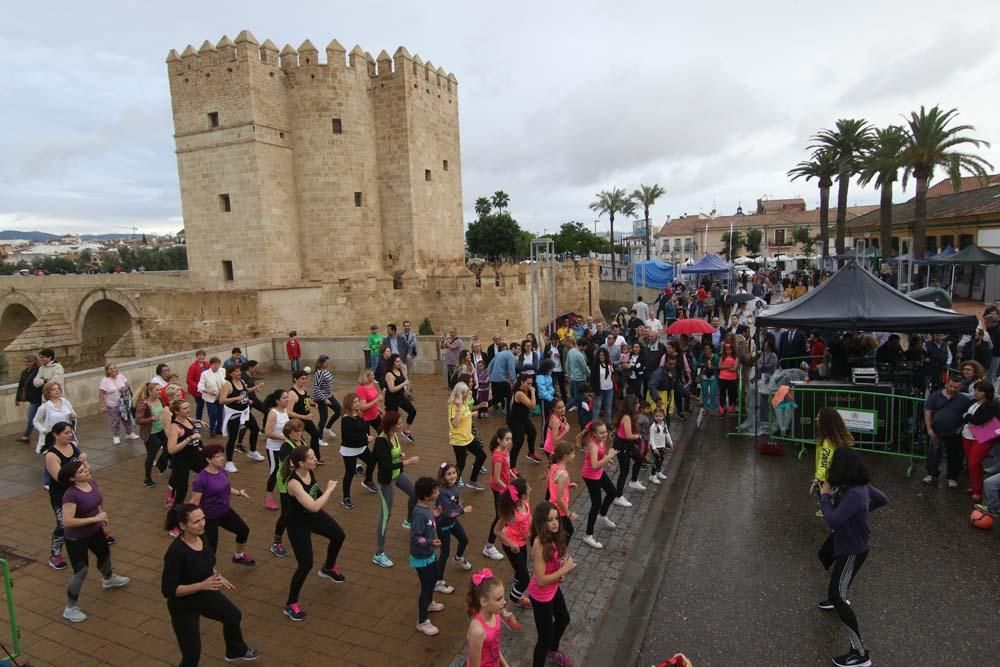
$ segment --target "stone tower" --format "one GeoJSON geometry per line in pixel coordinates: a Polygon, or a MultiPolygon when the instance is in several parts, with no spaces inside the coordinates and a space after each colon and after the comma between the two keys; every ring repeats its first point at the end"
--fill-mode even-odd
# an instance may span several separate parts
{"type": "Polygon", "coordinates": [[[457,78],[399,47],[391,58],[384,50],[375,59],[356,45],[349,54],[335,39],[325,49],[325,63],[311,41],[279,49],[268,39],[261,44],[246,30],[234,42],[225,36],[217,43],[170,53],[167,58],[188,258],[192,277],[201,284],[221,286],[228,282],[275,286],[392,276],[399,282],[464,264],[457,78]]]}

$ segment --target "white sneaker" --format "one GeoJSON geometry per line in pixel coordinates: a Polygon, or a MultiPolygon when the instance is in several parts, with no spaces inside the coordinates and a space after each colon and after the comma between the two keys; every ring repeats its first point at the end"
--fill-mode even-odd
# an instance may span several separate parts
{"type": "Polygon", "coordinates": [[[603,544],[597,541],[593,536],[589,535],[585,535],[582,541],[589,546],[595,549],[603,549],[603,544]]]}
{"type": "Polygon", "coordinates": [[[139,435],[135,433],[129,433],[126,437],[126,439],[133,440],[141,439],[139,435]]]}
{"type": "Polygon", "coordinates": [[[103,589],[119,588],[129,584],[130,578],[121,575],[113,574],[111,576],[103,580],[103,589]]]}
{"type": "Polygon", "coordinates": [[[934,477],[930,475],[926,475],[922,480],[923,483],[927,484],[931,484],[935,482],[936,481],[934,477]]]}
{"type": "Polygon", "coordinates": [[[492,544],[488,544],[482,549],[482,554],[487,557],[494,560],[504,560],[504,555],[492,544]]]}
{"type": "Polygon", "coordinates": [[[663,472],[661,471],[657,473],[657,475],[661,481],[666,481],[667,477],[667,475],[663,472]]]}
{"type": "Polygon", "coordinates": [[[336,432],[331,429],[327,428],[325,429],[324,430],[324,434],[328,436],[330,438],[336,438],[337,436],[336,432]]]}
{"type": "Polygon", "coordinates": [[[238,471],[237,467],[235,465],[232,461],[230,461],[225,464],[225,470],[230,473],[237,473],[238,471]]]}
{"type": "Polygon", "coordinates": [[[265,457],[256,451],[252,451],[247,454],[247,457],[255,461],[260,462],[264,461],[265,457]]]}
{"type": "Polygon", "coordinates": [[[114,445],[118,445],[121,444],[121,439],[117,436],[113,436],[113,443],[114,445]]]}
{"type": "Polygon", "coordinates": [[[598,522],[605,527],[613,529],[617,527],[617,524],[611,520],[606,516],[598,516],[598,522]]]}
{"type": "Polygon", "coordinates": [[[957,488],[958,484],[957,480],[951,479],[947,479],[947,484],[948,488],[957,488]]]}
{"type": "Polygon", "coordinates": [[[649,478],[649,482],[656,485],[660,485],[661,483],[660,478],[655,474],[649,478]]]}
{"type": "Polygon", "coordinates": [[[633,490],[642,491],[646,490],[646,488],[641,482],[633,481],[628,483],[628,488],[633,490]]]}
{"type": "Polygon", "coordinates": [[[623,496],[618,496],[613,502],[613,504],[622,507],[632,507],[632,503],[623,496]]]}
{"type": "Polygon", "coordinates": [[[440,580],[435,583],[434,591],[439,593],[446,594],[450,594],[454,592],[454,587],[447,584],[446,581],[440,580]]]}
{"type": "Polygon", "coordinates": [[[434,626],[429,620],[422,623],[416,624],[416,629],[427,636],[433,636],[439,633],[438,627],[434,626]]]}
{"type": "Polygon", "coordinates": [[[320,447],[329,447],[329,444],[323,440],[320,440],[319,443],[320,447]]]}
{"type": "Polygon", "coordinates": [[[63,617],[73,623],[79,623],[84,621],[87,619],[87,615],[78,607],[74,606],[74,607],[64,607],[63,617]]]}

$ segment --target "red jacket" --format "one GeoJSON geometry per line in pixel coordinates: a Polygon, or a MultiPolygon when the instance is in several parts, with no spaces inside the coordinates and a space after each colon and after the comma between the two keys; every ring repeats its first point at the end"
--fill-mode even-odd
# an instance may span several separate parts
{"type": "Polygon", "coordinates": [[[196,360],[189,367],[187,372],[186,381],[189,394],[195,397],[200,397],[201,395],[198,389],[199,380],[202,372],[211,366],[205,361],[200,362],[196,360]]]}
{"type": "Polygon", "coordinates": [[[301,347],[299,341],[296,339],[289,339],[286,343],[286,352],[289,360],[299,359],[301,356],[301,347]]]}

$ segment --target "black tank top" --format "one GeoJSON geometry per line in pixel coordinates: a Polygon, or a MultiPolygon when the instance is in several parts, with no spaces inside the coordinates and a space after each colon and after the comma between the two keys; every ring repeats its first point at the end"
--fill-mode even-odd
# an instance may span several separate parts
{"type": "Polygon", "coordinates": [[[511,403],[509,423],[513,424],[516,423],[522,423],[530,419],[530,411],[528,407],[517,401],[512,399],[511,403]]]}
{"type": "Polygon", "coordinates": [[[235,398],[239,397],[241,400],[228,404],[228,407],[232,410],[241,412],[250,407],[249,398],[249,393],[247,390],[247,385],[242,383],[242,388],[237,389],[235,382],[231,382],[231,390],[227,398],[235,398]]]}
{"type": "MultiPolygon", "coordinates": [[[[63,454],[54,446],[48,449],[47,451],[55,454],[59,459],[59,465],[60,469],[68,463],[79,460],[80,450],[74,444],[72,454],[68,456],[63,454]]],[[[60,483],[57,478],[53,478],[49,485],[49,493],[51,497],[60,500],[67,489],[69,485],[60,483]]]]}
{"type": "Polygon", "coordinates": [[[202,444],[200,438],[200,434],[197,429],[192,426],[186,426],[175,418],[171,421],[180,427],[182,432],[178,439],[179,442],[193,436],[193,439],[179,452],[172,455],[172,460],[182,461],[186,461],[192,468],[196,468],[201,461],[201,450],[202,444]]]}
{"type": "Polygon", "coordinates": [[[309,415],[314,404],[315,404],[313,400],[305,390],[300,394],[294,387],[291,391],[295,394],[297,400],[293,409],[294,412],[301,415],[309,415]]]}
{"type": "MultiPolygon", "coordinates": [[[[397,410],[406,394],[404,389],[394,392],[392,392],[387,389],[385,395],[385,410],[397,410]]],[[[393,370],[388,374],[394,376],[394,386],[399,387],[405,380],[402,371],[398,370],[393,370]]]]}
{"type": "MultiPolygon", "coordinates": [[[[306,510],[293,494],[287,493],[288,505],[286,517],[286,525],[301,525],[311,523],[318,513],[306,510]]],[[[314,499],[318,498],[321,494],[319,486],[316,482],[314,473],[310,473],[308,482],[304,480],[295,473],[292,473],[288,480],[288,484],[293,480],[298,481],[309,495],[314,499]]]]}

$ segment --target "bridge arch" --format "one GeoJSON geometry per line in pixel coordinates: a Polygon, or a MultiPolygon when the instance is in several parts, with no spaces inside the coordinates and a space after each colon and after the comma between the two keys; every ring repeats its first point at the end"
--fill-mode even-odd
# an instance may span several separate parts
{"type": "Polygon", "coordinates": [[[115,289],[99,289],[91,292],[81,301],[75,321],[81,343],[81,363],[85,368],[103,365],[109,357],[116,358],[135,357],[135,324],[139,317],[139,311],[128,297],[115,289]]]}
{"type": "Polygon", "coordinates": [[[40,312],[36,304],[28,295],[13,289],[0,298],[0,352],[4,349],[37,320],[40,312]]]}

